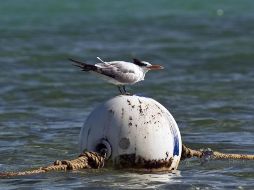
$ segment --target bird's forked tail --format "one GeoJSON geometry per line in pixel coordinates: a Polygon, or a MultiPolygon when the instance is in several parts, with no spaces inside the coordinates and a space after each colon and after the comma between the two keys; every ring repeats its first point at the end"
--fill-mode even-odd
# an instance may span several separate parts
{"type": "Polygon", "coordinates": [[[71,58],[68,59],[73,62],[75,63],[73,65],[82,69],[82,71],[96,71],[97,69],[98,68],[94,65],[89,64],[79,61],[75,60],[71,58]]]}

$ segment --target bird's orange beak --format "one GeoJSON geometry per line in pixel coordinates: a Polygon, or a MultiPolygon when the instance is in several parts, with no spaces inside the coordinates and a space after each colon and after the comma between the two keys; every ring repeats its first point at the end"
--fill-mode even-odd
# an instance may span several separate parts
{"type": "Polygon", "coordinates": [[[164,69],[164,67],[160,65],[153,65],[146,67],[151,70],[159,70],[164,69]]]}

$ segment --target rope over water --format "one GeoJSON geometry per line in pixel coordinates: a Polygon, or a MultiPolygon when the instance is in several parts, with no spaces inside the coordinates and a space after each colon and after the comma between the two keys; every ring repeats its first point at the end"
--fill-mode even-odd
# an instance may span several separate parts
{"type": "MultiPolygon", "coordinates": [[[[102,156],[101,154],[94,152],[83,152],[78,158],[71,160],[57,160],[51,165],[32,170],[25,171],[21,172],[8,172],[0,173],[0,178],[3,177],[9,177],[20,176],[37,174],[44,173],[52,171],[61,171],[87,169],[96,169],[103,168],[106,159],[106,155],[102,156]]],[[[254,155],[234,154],[227,154],[215,151],[212,151],[210,148],[206,149],[196,150],[189,148],[184,145],[182,145],[182,151],[181,160],[183,160],[187,158],[195,157],[203,159],[235,159],[250,160],[254,160],[254,155]]]]}
{"type": "Polygon", "coordinates": [[[202,158],[220,159],[233,159],[250,160],[254,160],[254,155],[242,154],[231,154],[223,153],[216,151],[212,151],[210,148],[206,149],[196,150],[189,148],[184,145],[182,145],[182,151],[181,160],[185,160],[184,159],[193,157],[202,158]]]}
{"type": "Polygon", "coordinates": [[[77,159],[69,160],[65,160],[59,161],[61,160],[56,160],[53,164],[45,167],[41,167],[37,169],[27,171],[19,172],[12,172],[0,173],[0,177],[4,177],[21,176],[27,175],[38,174],[52,171],[56,171],[65,170],[63,171],[70,170],[89,169],[91,168],[96,169],[104,167],[105,156],[101,156],[101,155],[95,152],[84,152],[86,153],[82,153],[77,159]]]}

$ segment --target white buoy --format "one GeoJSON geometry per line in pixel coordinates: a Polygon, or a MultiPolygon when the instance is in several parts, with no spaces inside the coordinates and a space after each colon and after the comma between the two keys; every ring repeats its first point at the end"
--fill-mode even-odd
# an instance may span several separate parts
{"type": "Polygon", "coordinates": [[[85,150],[92,151],[101,151],[102,149],[106,152],[108,157],[116,167],[140,168],[152,170],[175,170],[178,166],[180,160],[182,149],[182,143],[180,133],[177,124],[172,116],[166,108],[156,101],[150,98],[137,96],[130,96],[120,95],[109,100],[99,106],[90,114],[81,130],[79,139],[80,149],[81,153],[85,150]]]}

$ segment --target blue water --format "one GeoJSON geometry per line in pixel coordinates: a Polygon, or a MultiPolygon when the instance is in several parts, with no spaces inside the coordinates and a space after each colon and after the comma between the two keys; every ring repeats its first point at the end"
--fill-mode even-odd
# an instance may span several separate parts
{"type": "MultiPolygon", "coordinates": [[[[127,89],[132,92],[151,97],[163,104],[172,114],[178,123],[184,143],[194,148],[210,147],[215,150],[226,152],[254,154],[254,87],[254,63],[254,0],[227,0],[221,1],[185,0],[169,1],[164,0],[150,1],[112,1],[82,0],[71,1],[43,0],[11,0],[0,2],[0,167],[0,171],[13,171],[46,165],[57,159],[70,159],[78,155],[78,137],[80,129],[89,113],[99,104],[118,94],[117,89],[94,77],[79,71],[70,64],[67,57],[79,58],[95,64],[97,55],[106,60],[130,60],[135,57],[157,64],[162,64],[166,69],[161,72],[148,73],[145,81],[127,89]]],[[[181,162],[176,174],[148,174],[132,173],[108,169],[93,171],[61,172],[5,179],[0,179],[0,189],[79,189],[83,188],[106,189],[170,189],[254,189],[254,161],[213,161],[203,164],[197,159],[191,159],[181,162]]]]}

